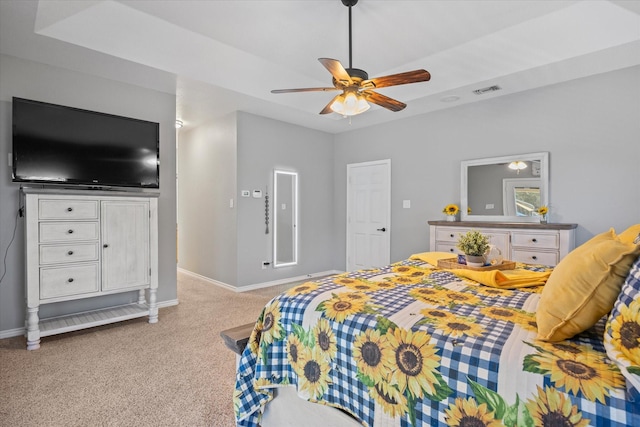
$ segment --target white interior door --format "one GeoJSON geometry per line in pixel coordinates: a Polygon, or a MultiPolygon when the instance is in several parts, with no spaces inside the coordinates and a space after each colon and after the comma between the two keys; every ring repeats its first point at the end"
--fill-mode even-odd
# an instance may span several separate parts
{"type": "Polygon", "coordinates": [[[347,271],[362,269],[380,267],[390,264],[390,200],[391,160],[385,160],[347,165],[347,271]]]}

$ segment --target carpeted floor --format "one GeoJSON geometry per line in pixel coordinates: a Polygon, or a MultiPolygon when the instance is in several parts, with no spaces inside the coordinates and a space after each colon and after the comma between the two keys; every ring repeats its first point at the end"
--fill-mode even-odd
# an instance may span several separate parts
{"type": "Polygon", "coordinates": [[[234,425],[232,398],[235,376],[235,354],[224,346],[219,331],[254,321],[267,301],[289,286],[284,285],[245,293],[234,293],[178,272],[178,306],[160,309],[159,323],[150,325],[145,318],[44,338],[38,351],[26,351],[24,337],[0,340],[0,425],[16,427],[27,426],[230,426],[234,425]]]}

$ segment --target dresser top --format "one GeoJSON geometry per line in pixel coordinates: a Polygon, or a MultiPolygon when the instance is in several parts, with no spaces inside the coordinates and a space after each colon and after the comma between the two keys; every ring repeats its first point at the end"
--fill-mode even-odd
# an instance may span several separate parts
{"type": "Polygon", "coordinates": [[[42,194],[51,195],[74,196],[88,196],[101,197],[106,196],[129,197],[138,197],[159,198],[160,194],[158,190],[129,191],[115,190],[79,189],[58,188],[21,187],[22,194],[42,194]]]}
{"type": "Polygon", "coordinates": [[[436,226],[459,227],[482,228],[514,229],[521,229],[542,230],[546,229],[553,230],[568,230],[577,228],[578,224],[566,223],[548,223],[544,224],[538,223],[499,222],[483,221],[455,221],[433,220],[428,222],[429,225],[436,226]]]}

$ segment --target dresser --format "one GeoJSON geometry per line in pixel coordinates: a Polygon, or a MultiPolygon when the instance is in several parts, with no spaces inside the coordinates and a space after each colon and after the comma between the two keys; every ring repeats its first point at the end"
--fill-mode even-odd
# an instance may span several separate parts
{"type": "Polygon", "coordinates": [[[24,188],[22,192],[25,218],[26,282],[26,322],[27,350],[39,349],[41,337],[145,316],[149,316],[149,324],[159,321],[156,294],[158,285],[157,208],[157,196],[144,193],[78,190],[62,191],[24,188]],[[41,319],[38,313],[41,305],[134,291],[133,303],[56,317],[41,319]]]}
{"type": "Polygon", "coordinates": [[[447,221],[428,221],[430,229],[430,251],[460,253],[456,246],[459,236],[471,230],[476,230],[489,237],[490,243],[498,247],[505,259],[518,262],[554,266],[575,247],[575,230],[578,224],[564,224],[512,223],[468,221],[451,222],[447,221]]]}

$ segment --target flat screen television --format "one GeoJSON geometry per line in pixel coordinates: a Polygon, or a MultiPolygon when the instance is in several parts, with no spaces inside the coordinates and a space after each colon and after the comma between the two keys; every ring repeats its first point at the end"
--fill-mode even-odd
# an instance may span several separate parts
{"type": "Polygon", "coordinates": [[[12,176],[14,182],[46,184],[58,184],[96,188],[127,187],[158,189],[159,185],[159,123],[13,97],[13,118],[12,176]]]}

